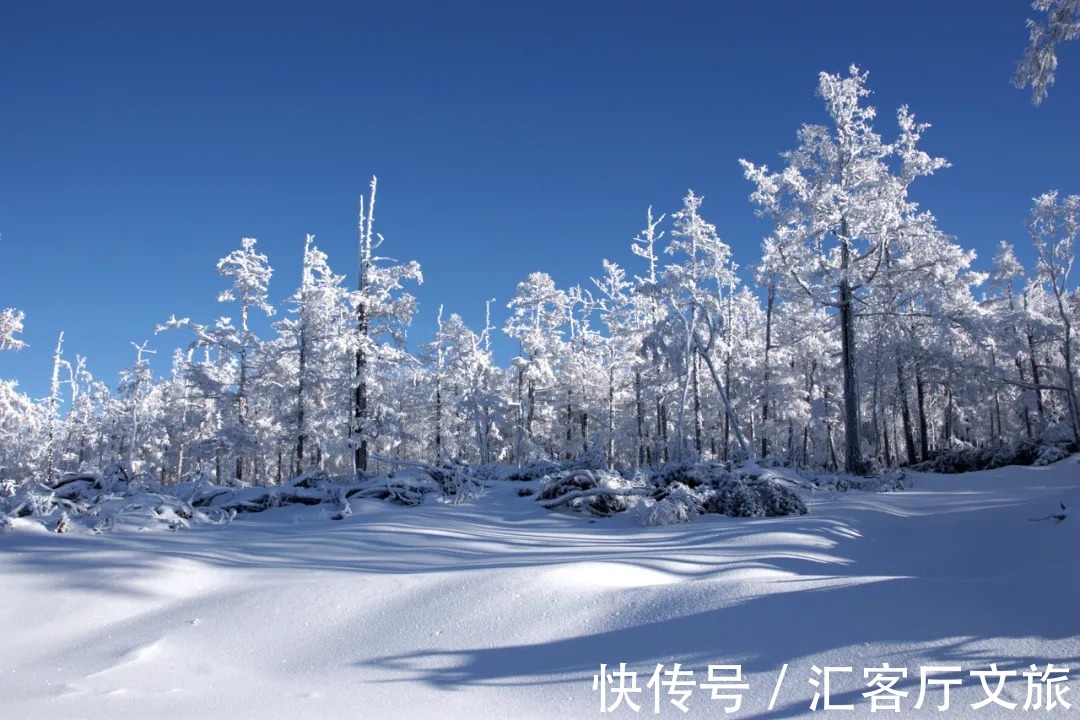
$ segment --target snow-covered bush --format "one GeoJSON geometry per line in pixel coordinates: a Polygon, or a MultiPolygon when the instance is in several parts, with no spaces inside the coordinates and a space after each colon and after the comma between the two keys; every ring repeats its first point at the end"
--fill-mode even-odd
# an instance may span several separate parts
{"type": "Polygon", "coordinates": [[[985,447],[970,447],[956,448],[936,453],[928,460],[913,467],[917,471],[951,474],[993,469],[1011,465],[1025,466],[1038,465],[1045,465],[1062,459],[1068,455],[1067,449],[1060,445],[1049,445],[1023,441],[1012,444],[1002,444],[985,447]]]}
{"type": "Polygon", "coordinates": [[[549,508],[563,507],[606,517],[638,506],[640,524],[649,526],[685,523],[702,514],[711,513],[737,517],[770,517],[807,513],[807,508],[795,490],[786,481],[768,472],[755,475],[719,463],[673,464],[661,468],[648,477],[638,476],[628,479],[611,471],[567,470],[544,479],[537,501],[549,508]]]}
{"type": "Polygon", "coordinates": [[[412,506],[421,504],[426,496],[435,493],[441,493],[443,489],[440,485],[428,472],[415,468],[409,468],[380,477],[370,478],[346,492],[345,498],[356,497],[386,500],[399,505],[412,506]]]}
{"type": "Polygon", "coordinates": [[[894,471],[875,477],[866,477],[847,475],[828,475],[815,478],[813,482],[815,486],[824,489],[843,492],[853,490],[868,492],[891,492],[904,490],[910,485],[906,475],[903,471],[894,471]]]}
{"type": "Polygon", "coordinates": [[[674,482],[666,488],[663,494],[658,501],[650,505],[643,505],[639,521],[644,526],[656,526],[686,523],[702,513],[702,499],[700,495],[685,485],[679,482],[674,482]]]}
{"type": "Polygon", "coordinates": [[[774,517],[790,515],[803,515],[808,513],[806,505],[794,490],[767,474],[757,476],[735,475],[719,481],[707,496],[702,507],[704,513],[714,513],[734,517],[774,517]]]}
{"type": "Polygon", "coordinates": [[[687,463],[665,464],[652,475],[651,482],[659,487],[667,487],[673,484],[680,484],[688,488],[696,488],[709,482],[712,477],[718,473],[728,471],[723,466],[711,464],[692,465],[687,463]]]}
{"type": "Polygon", "coordinates": [[[427,473],[438,483],[444,496],[456,504],[466,501],[477,499],[484,493],[484,483],[471,467],[461,463],[449,462],[444,465],[427,469],[427,473]]]}
{"type": "Polygon", "coordinates": [[[528,482],[549,477],[558,473],[566,469],[566,467],[558,463],[546,461],[536,462],[514,470],[507,475],[507,479],[514,481],[528,482]]]}
{"type": "Polygon", "coordinates": [[[1059,446],[1040,446],[1036,457],[1031,464],[1037,466],[1045,466],[1061,460],[1068,456],[1068,451],[1059,446]]]}
{"type": "Polygon", "coordinates": [[[580,469],[562,471],[545,479],[536,500],[549,509],[564,507],[598,516],[610,516],[629,509],[628,497],[651,494],[651,490],[636,482],[627,480],[615,472],[580,469]]]}

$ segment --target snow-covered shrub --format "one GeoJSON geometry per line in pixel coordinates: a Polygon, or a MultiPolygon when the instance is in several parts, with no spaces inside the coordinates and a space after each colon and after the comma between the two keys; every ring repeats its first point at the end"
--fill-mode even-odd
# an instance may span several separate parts
{"type": "Polygon", "coordinates": [[[653,484],[659,487],[667,487],[673,484],[679,484],[688,488],[696,488],[710,481],[712,475],[722,467],[707,464],[693,465],[686,463],[665,464],[655,472],[650,479],[653,484]]]}
{"type": "Polygon", "coordinates": [[[687,486],[679,482],[674,482],[663,490],[658,501],[650,505],[644,505],[639,520],[640,524],[647,526],[657,526],[687,523],[702,513],[702,497],[687,486]]]}
{"type": "Polygon", "coordinates": [[[412,506],[422,504],[426,495],[442,492],[442,486],[427,473],[415,467],[388,474],[384,477],[377,477],[368,479],[346,492],[346,499],[355,496],[389,501],[399,505],[412,506]]]}
{"type": "Polygon", "coordinates": [[[702,512],[720,514],[732,517],[774,517],[790,515],[805,515],[808,511],[806,505],[794,490],[767,475],[756,476],[737,475],[721,479],[705,498],[702,507],[702,512]]]}
{"type": "Polygon", "coordinates": [[[1022,441],[1012,444],[1001,444],[985,447],[963,447],[938,452],[925,462],[916,465],[912,468],[919,471],[949,474],[994,469],[1010,465],[1026,466],[1053,463],[1067,456],[1067,449],[1060,445],[1050,445],[1022,441]]]}
{"type": "Polygon", "coordinates": [[[783,480],[768,472],[753,476],[719,463],[673,464],[662,468],[648,477],[638,476],[628,479],[609,471],[567,470],[545,479],[537,500],[548,508],[565,507],[603,516],[625,511],[636,505],[640,506],[638,522],[647,526],[684,523],[703,513],[713,513],[736,517],[770,517],[807,513],[807,508],[795,490],[783,480]]]}
{"type": "Polygon", "coordinates": [[[627,510],[629,506],[628,497],[650,494],[650,490],[626,479],[614,472],[580,469],[563,471],[545,479],[536,500],[549,509],[561,507],[584,511],[597,516],[608,516],[627,510]]]}
{"type": "Polygon", "coordinates": [[[466,501],[477,499],[484,493],[484,483],[470,467],[461,463],[450,462],[443,465],[427,469],[428,474],[438,483],[442,490],[444,496],[456,504],[466,501]]]}
{"type": "Polygon", "coordinates": [[[46,493],[40,493],[32,491],[28,493],[27,504],[29,510],[28,514],[34,517],[44,517],[52,515],[56,506],[55,502],[56,498],[55,493],[50,492],[46,493]]]}
{"type": "Polygon", "coordinates": [[[1041,446],[1035,459],[1033,460],[1032,465],[1037,466],[1043,466],[1048,465],[1063,459],[1069,454],[1064,448],[1057,446],[1041,446]]]}
{"type": "Polygon", "coordinates": [[[842,492],[852,490],[868,492],[891,492],[905,490],[908,486],[907,474],[902,471],[892,471],[876,477],[866,477],[847,475],[831,475],[815,478],[814,483],[818,488],[842,492]]]}
{"type": "Polygon", "coordinates": [[[333,482],[328,473],[324,470],[315,469],[304,473],[285,483],[285,487],[314,489],[328,486],[333,482]]]}
{"type": "Polygon", "coordinates": [[[546,461],[539,461],[516,469],[507,476],[507,480],[526,482],[549,477],[562,471],[567,468],[559,463],[546,461]]]}

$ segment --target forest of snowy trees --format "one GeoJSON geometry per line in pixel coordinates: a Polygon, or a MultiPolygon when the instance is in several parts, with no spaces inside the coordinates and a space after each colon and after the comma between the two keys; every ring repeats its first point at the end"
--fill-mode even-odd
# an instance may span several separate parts
{"type": "MultiPolygon", "coordinates": [[[[1036,262],[1024,268],[1009,242],[1002,242],[988,273],[973,271],[974,252],[963,249],[909,193],[921,178],[949,167],[919,148],[925,126],[904,106],[889,127],[867,103],[867,74],[853,67],[847,75],[821,74],[819,88],[829,123],[803,126],[777,168],[743,160],[751,203],[773,226],[760,251],[740,268],[709,218],[711,203],[689,191],[680,208],[645,212],[645,225],[619,262],[604,260],[589,286],[559,287],[546,273],[532,273],[519,283],[501,328],[491,324],[496,306],[489,302],[484,328],[469,328],[459,315],[439,310],[438,332],[410,353],[404,340],[417,305],[409,289],[422,278],[419,264],[385,260],[375,222],[375,180],[361,205],[357,272],[337,273],[309,235],[296,249],[303,266],[301,287],[272,304],[270,261],[250,238],[220,259],[222,317],[215,321],[163,317],[152,346],[176,345],[168,377],[153,377],[145,342],[115,388],[91,376],[86,358],[66,354],[62,334],[57,342],[49,398],[30,398],[11,380],[0,380],[0,481],[44,480],[116,465],[168,484],[201,477],[220,484],[275,485],[317,468],[339,475],[368,471],[387,459],[514,465],[587,456],[594,465],[622,470],[701,460],[745,461],[866,474],[925,461],[947,450],[1041,444],[1080,445],[1074,322],[1080,315],[1080,298],[1070,277],[1080,226],[1080,196],[1049,192],[1034,199],[1028,228],[1036,262]],[[507,368],[493,363],[492,338],[503,332],[521,349],[507,368]],[[274,316],[273,337],[258,337],[252,329],[254,315],[274,316]]],[[[0,312],[0,351],[19,351],[24,314],[11,308],[0,312]]]]}

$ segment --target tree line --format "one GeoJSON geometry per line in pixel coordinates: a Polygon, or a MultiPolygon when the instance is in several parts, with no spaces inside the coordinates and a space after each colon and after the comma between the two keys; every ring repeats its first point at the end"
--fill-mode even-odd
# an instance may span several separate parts
{"type": "MultiPolygon", "coordinates": [[[[492,326],[490,302],[479,330],[440,308],[435,336],[410,353],[404,338],[417,307],[409,286],[423,280],[419,265],[385,260],[374,222],[376,181],[360,208],[357,274],[337,274],[309,235],[303,244],[301,285],[277,309],[270,304],[271,265],[249,237],[217,263],[231,315],[209,324],[172,316],[156,329],[185,338],[173,355],[169,377],[154,378],[144,343],[114,389],[91,376],[85,358],[65,359],[62,334],[54,356],[50,395],[41,401],[22,394],[14,381],[0,381],[0,479],[44,478],[114,464],[170,482],[202,476],[223,482],[274,484],[316,468],[336,474],[371,471],[381,460],[405,458],[429,463],[514,464],[583,457],[618,470],[707,459],[773,463],[863,474],[925,461],[941,450],[1032,442],[1080,443],[1073,328],[1080,301],[1070,278],[1080,226],[1080,196],[1049,192],[1035,199],[1028,224],[1037,262],[1025,269],[1010,244],[1002,241],[989,272],[973,271],[974,252],[960,247],[908,193],[919,179],[949,167],[919,148],[926,126],[902,106],[889,140],[878,132],[865,74],[853,66],[846,75],[821,73],[818,88],[829,122],[802,126],[778,169],[742,160],[754,207],[773,224],[751,273],[742,273],[692,190],[669,218],[648,208],[644,227],[631,243],[627,267],[607,260],[590,284],[561,288],[545,273],[532,273],[518,285],[502,327],[492,326]],[[494,363],[491,344],[496,331],[511,337],[521,350],[507,368],[494,363]],[[254,314],[277,315],[271,338],[259,338],[251,327],[254,314]]],[[[10,308],[0,313],[0,350],[19,350],[24,314],[10,308]]]]}

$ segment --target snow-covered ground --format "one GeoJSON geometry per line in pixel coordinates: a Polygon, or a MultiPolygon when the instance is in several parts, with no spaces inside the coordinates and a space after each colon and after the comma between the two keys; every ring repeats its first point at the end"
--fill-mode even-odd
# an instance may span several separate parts
{"type": "MultiPolygon", "coordinates": [[[[292,506],[238,518],[226,527],[56,535],[24,520],[0,536],[0,717],[27,720],[249,718],[604,718],[593,680],[601,663],[637,672],[639,713],[620,705],[612,717],[654,716],[652,690],[645,686],[657,664],[680,663],[703,683],[708,664],[741,664],[747,688],[737,718],[810,716],[814,667],[852,667],[853,673],[832,673],[832,702],[856,707],[827,714],[856,718],[871,714],[865,667],[907,667],[901,716],[910,715],[919,695],[920,666],[961,665],[948,712],[938,712],[942,689],[931,687],[921,712],[941,717],[1005,717],[1021,711],[1028,692],[1024,676],[1009,678],[1001,698],[1021,705],[1011,712],[999,705],[971,708],[987,696],[971,669],[1071,667],[1066,716],[1080,714],[1080,468],[1075,456],[1048,468],[1012,468],[954,476],[913,475],[914,488],[896,493],[818,492],[808,496],[809,516],[751,520],[704,516],[687,525],[641,528],[627,514],[606,521],[550,512],[515,494],[521,483],[504,483],[473,504],[402,507],[356,499],[351,517],[332,523],[325,508],[292,506]],[[1060,512],[1060,502],[1068,507],[1064,522],[1033,519],[1060,512]],[[783,665],[788,664],[772,710],[768,709],[783,665]]],[[[696,688],[681,713],[663,687],[661,717],[724,717],[724,702],[696,688]]]]}

